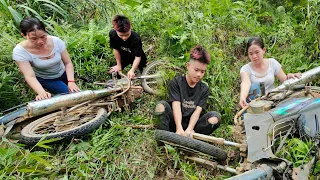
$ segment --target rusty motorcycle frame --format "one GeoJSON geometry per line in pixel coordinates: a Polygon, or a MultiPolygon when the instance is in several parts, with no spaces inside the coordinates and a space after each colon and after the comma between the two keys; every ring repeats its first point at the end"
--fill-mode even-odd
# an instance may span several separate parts
{"type": "Polygon", "coordinates": [[[159,83],[159,79],[162,75],[158,71],[159,67],[167,67],[168,63],[161,60],[150,63],[144,70],[141,76],[135,78],[135,80],[130,80],[120,72],[122,78],[118,80],[114,77],[112,82],[104,83],[96,83],[105,86],[105,88],[97,90],[86,90],[79,92],[54,96],[53,98],[37,101],[29,102],[16,108],[10,109],[0,118],[0,124],[4,124],[6,128],[4,135],[7,135],[15,124],[26,122],[31,119],[31,122],[26,125],[21,131],[20,136],[20,142],[25,144],[32,145],[38,142],[42,139],[59,138],[69,139],[89,133],[100,126],[113,111],[121,111],[121,108],[127,108],[134,99],[141,95],[143,89],[149,93],[156,94],[158,90],[153,86],[159,83]],[[141,86],[135,84],[141,80],[141,86]]]}

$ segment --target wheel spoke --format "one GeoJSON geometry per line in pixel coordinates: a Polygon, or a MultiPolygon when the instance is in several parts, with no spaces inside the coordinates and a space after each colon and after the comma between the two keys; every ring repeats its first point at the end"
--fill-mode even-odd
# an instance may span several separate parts
{"type": "Polygon", "coordinates": [[[146,83],[150,84],[157,84],[159,82],[155,81],[150,81],[146,83]]]}
{"type": "Polygon", "coordinates": [[[69,130],[76,127],[86,123],[93,119],[95,116],[97,111],[94,109],[90,107],[84,107],[76,109],[76,110],[65,113],[57,113],[57,115],[56,116],[50,117],[44,122],[40,124],[33,129],[33,133],[35,134],[39,134],[54,133],[69,130]]]}
{"type": "Polygon", "coordinates": [[[142,75],[144,76],[148,76],[148,77],[156,75],[160,77],[154,78],[149,78],[143,79],[142,84],[143,87],[146,92],[153,94],[158,94],[162,92],[164,92],[162,87],[166,87],[169,80],[178,75],[182,74],[182,69],[180,68],[175,67],[175,66],[168,62],[162,61],[155,61],[147,66],[144,71],[142,75]]]}

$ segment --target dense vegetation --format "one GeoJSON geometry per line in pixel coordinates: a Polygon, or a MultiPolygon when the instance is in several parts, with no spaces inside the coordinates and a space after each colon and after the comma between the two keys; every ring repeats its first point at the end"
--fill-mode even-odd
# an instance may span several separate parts
{"type": "MultiPolygon", "coordinates": [[[[44,21],[50,34],[58,36],[65,41],[75,67],[77,76],[104,82],[108,77],[107,69],[114,58],[108,44],[108,33],[111,28],[111,20],[114,15],[119,13],[127,15],[131,19],[134,31],[139,32],[143,40],[144,49],[150,49],[147,53],[149,62],[159,59],[166,59],[180,66],[184,66],[188,58],[188,50],[196,44],[203,44],[210,53],[212,60],[204,80],[209,85],[211,93],[208,104],[208,109],[220,111],[223,119],[223,126],[216,135],[230,138],[231,134],[229,127],[233,116],[236,111],[239,91],[239,71],[241,66],[249,61],[246,55],[246,42],[250,36],[260,35],[264,40],[267,48],[267,56],[276,58],[282,65],[285,72],[303,71],[319,66],[320,48],[320,17],[319,0],[287,0],[283,1],[269,0],[252,0],[242,1],[220,0],[169,0],[81,0],[77,1],[67,0],[0,0],[0,111],[33,99],[35,95],[28,87],[11,56],[13,47],[22,40],[18,29],[20,20],[27,15],[37,17],[44,21]]],[[[157,98],[146,95],[136,101],[131,112],[114,113],[102,127],[83,139],[56,145],[47,146],[45,142],[31,149],[13,144],[4,139],[0,148],[0,178],[7,179],[45,177],[96,179],[106,178],[115,179],[150,179],[160,177],[177,177],[195,179],[204,179],[225,176],[216,176],[217,172],[188,162],[180,158],[175,150],[167,146],[167,154],[155,145],[152,130],[135,130],[121,125],[124,124],[151,124],[153,117],[152,112],[157,98]]],[[[82,89],[97,88],[90,83],[78,80],[82,89]]]]}

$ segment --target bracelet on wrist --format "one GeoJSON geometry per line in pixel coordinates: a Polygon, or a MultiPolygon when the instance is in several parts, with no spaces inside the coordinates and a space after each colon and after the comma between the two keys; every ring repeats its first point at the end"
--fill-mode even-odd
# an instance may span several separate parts
{"type": "Polygon", "coordinates": [[[68,82],[75,82],[75,80],[68,80],[68,82]]]}

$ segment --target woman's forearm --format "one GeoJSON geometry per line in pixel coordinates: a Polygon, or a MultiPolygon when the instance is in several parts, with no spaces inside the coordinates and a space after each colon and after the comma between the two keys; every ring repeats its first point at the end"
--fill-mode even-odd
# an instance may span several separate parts
{"type": "Polygon", "coordinates": [[[248,96],[251,84],[251,82],[242,82],[240,86],[240,98],[246,98],[248,96]]]}
{"type": "Polygon", "coordinates": [[[68,81],[74,81],[75,80],[74,77],[74,68],[72,63],[67,63],[69,64],[65,64],[66,73],[68,81]]]}

